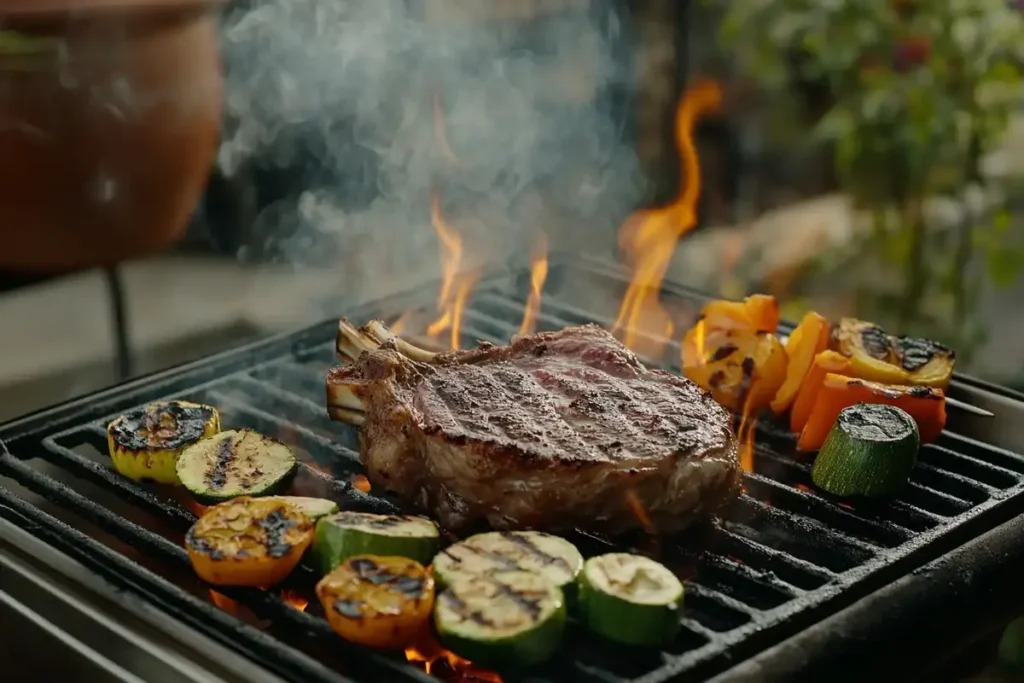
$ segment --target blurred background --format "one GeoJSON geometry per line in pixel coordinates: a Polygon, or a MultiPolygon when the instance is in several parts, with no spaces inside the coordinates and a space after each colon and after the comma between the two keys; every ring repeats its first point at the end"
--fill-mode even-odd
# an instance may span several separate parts
{"type": "MultiPolygon", "coordinates": [[[[232,0],[216,10],[216,48],[225,73],[218,148],[184,234],[172,244],[95,268],[0,267],[0,419],[8,419],[125,379],[342,314],[357,303],[435,281],[452,261],[451,234],[458,232],[462,267],[478,263],[527,264],[542,234],[551,253],[623,260],[618,230],[637,209],[666,205],[696,188],[697,177],[682,165],[676,125],[689,93],[717,91],[722,102],[699,117],[692,140],[701,171],[695,221],[679,228],[666,278],[726,297],[761,291],[779,296],[790,320],[813,308],[832,318],[848,315],[869,319],[900,333],[931,337],[956,348],[960,371],[1024,390],[1024,91],[1024,4],[1013,0],[386,0],[359,2],[301,0],[232,0]]],[[[0,104],[35,49],[0,22],[0,104]]],[[[93,95],[104,110],[121,116],[139,103],[123,83],[111,80],[93,95]]],[[[1001,647],[1006,661],[1022,661],[1023,624],[1001,647]]],[[[61,88],[87,71],[57,60],[61,88]]],[[[96,192],[103,203],[117,196],[101,171],[96,192]]],[[[30,158],[16,158],[1,183],[31,167],[30,158]]],[[[34,123],[0,117],[0,133],[34,123]]],[[[107,39],[97,64],[122,45],[107,39]]],[[[994,665],[974,680],[1000,680],[994,665]]],[[[105,156],[92,150],[100,172],[105,156]]]]}
{"type": "Polygon", "coordinates": [[[752,0],[689,2],[670,0],[463,2],[456,0],[330,4],[290,0],[235,0],[218,12],[218,46],[224,66],[224,111],[217,158],[185,236],[170,248],[94,271],[5,273],[0,301],[4,363],[0,365],[0,417],[9,418],[114,382],[338,314],[348,305],[438,277],[439,243],[431,222],[431,199],[444,184],[443,214],[459,224],[479,261],[527,258],[539,229],[551,237],[553,251],[619,258],[616,228],[636,209],[670,202],[684,184],[674,132],[676,108],[689,83],[712,81],[722,92],[722,105],[699,120],[695,136],[702,177],[697,224],[678,241],[667,278],[731,297],[758,290],[780,296],[791,319],[811,306],[829,316],[858,315],[905,333],[934,337],[958,349],[962,371],[1024,389],[1024,232],[1021,228],[1024,128],[1020,103],[1024,26],[1017,3],[1006,0],[752,0]]]}

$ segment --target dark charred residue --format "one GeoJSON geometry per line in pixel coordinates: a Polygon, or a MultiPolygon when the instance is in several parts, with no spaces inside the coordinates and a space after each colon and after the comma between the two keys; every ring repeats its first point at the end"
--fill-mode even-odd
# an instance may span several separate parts
{"type": "Polygon", "coordinates": [[[941,399],[942,397],[930,387],[917,385],[909,388],[906,393],[910,396],[918,398],[924,398],[941,399]]]}
{"type": "Polygon", "coordinates": [[[532,621],[538,620],[542,611],[542,607],[539,599],[533,599],[523,595],[509,586],[497,580],[492,581],[500,594],[510,599],[518,608],[527,613],[532,621]]]}
{"type": "Polygon", "coordinates": [[[362,608],[364,603],[358,600],[342,599],[337,599],[333,604],[334,610],[344,617],[349,619],[358,620],[363,618],[362,608]]]}
{"type": "Polygon", "coordinates": [[[500,532],[502,537],[527,551],[531,555],[539,560],[543,564],[551,565],[556,564],[563,567],[568,571],[573,571],[564,558],[558,557],[545,552],[534,543],[530,539],[527,535],[510,531],[500,532]]]}
{"type": "Polygon", "coordinates": [[[726,373],[721,370],[713,372],[708,380],[710,388],[716,390],[720,388],[726,378],[726,373]]]}
{"type": "Polygon", "coordinates": [[[110,432],[116,444],[122,448],[135,451],[141,451],[149,449],[176,450],[184,447],[203,437],[206,426],[214,417],[214,408],[201,405],[188,406],[176,401],[165,403],[158,403],[141,406],[128,411],[111,425],[110,432]]]}
{"type": "Polygon", "coordinates": [[[221,560],[225,559],[224,553],[218,549],[206,539],[200,536],[195,533],[195,528],[193,527],[186,533],[185,542],[186,546],[200,553],[208,555],[212,560],[221,560]]]}
{"type": "Polygon", "coordinates": [[[901,367],[909,372],[915,371],[926,365],[937,356],[946,356],[951,363],[955,358],[953,350],[939,343],[926,339],[901,336],[894,339],[894,344],[901,367]]]}
{"type": "Polygon", "coordinates": [[[754,358],[749,356],[744,358],[741,364],[741,368],[744,382],[748,382],[752,379],[756,367],[754,358]]]}
{"type": "Polygon", "coordinates": [[[401,515],[381,515],[369,514],[353,511],[343,511],[336,514],[331,518],[341,524],[347,524],[358,525],[379,530],[388,530],[407,522],[417,521],[418,518],[401,515]]]}
{"type": "Polygon", "coordinates": [[[859,333],[862,346],[866,353],[873,358],[880,360],[889,360],[892,352],[892,347],[890,338],[883,328],[875,325],[865,325],[859,329],[859,333]]]}
{"type": "Polygon", "coordinates": [[[719,362],[729,357],[739,349],[737,345],[730,343],[726,343],[716,349],[710,358],[710,362],[719,362]]]}
{"type": "Polygon", "coordinates": [[[883,404],[862,404],[844,408],[840,413],[838,421],[841,426],[847,433],[856,438],[879,440],[891,440],[905,438],[914,428],[914,423],[911,417],[898,408],[883,404]]]}
{"type": "Polygon", "coordinates": [[[227,483],[229,470],[237,455],[233,438],[229,436],[223,438],[220,442],[216,459],[212,468],[207,471],[206,476],[206,482],[208,487],[213,490],[221,490],[227,483]]]}
{"type": "Polygon", "coordinates": [[[426,584],[425,579],[421,577],[405,576],[400,576],[392,583],[392,587],[396,590],[413,599],[418,599],[424,595],[426,584]]]}
{"type": "Polygon", "coordinates": [[[291,550],[292,546],[287,539],[288,531],[298,526],[297,522],[286,515],[283,507],[275,510],[257,521],[257,525],[262,529],[266,537],[263,543],[268,555],[273,558],[285,557],[291,550]]]}
{"type": "Polygon", "coordinates": [[[547,343],[539,343],[533,348],[532,352],[535,357],[541,357],[547,352],[548,348],[547,343]]]}

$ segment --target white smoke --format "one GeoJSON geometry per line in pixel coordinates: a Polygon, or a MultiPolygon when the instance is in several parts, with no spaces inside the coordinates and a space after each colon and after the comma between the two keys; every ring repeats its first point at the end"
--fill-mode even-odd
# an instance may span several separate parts
{"type": "MultiPolygon", "coordinates": [[[[288,262],[348,263],[357,252],[358,269],[387,277],[438,259],[429,217],[431,191],[440,188],[445,214],[467,238],[467,250],[485,259],[527,252],[537,229],[549,231],[555,248],[575,250],[613,244],[615,225],[636,203],[645,187],[639,176],[634,150],[600,95],[633,79],[629,65],[613,60],[612,44],[621,37],[617,19],[595,17],[584,2],[567,2],[529,22],[474,18],[487,4],[454,0],[265,0],[229,11],[223,24],[227,123],[218,165],[229,174],[251,165],[306,170],[285,197],[260,215],[250,249],[275,252],[288,262]],[[455,161],[438,141],[434,108],[442,109],[443,129],[455,161]]],[[[494,2],[490,8],[516,9],[516,3],[494,2]]]]}

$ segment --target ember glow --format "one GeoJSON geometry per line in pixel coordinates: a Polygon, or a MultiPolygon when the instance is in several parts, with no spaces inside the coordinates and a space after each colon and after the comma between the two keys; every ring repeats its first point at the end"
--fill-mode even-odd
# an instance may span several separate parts
{"type": "Polygon", "coordinates": [[[700,166],[693,138],[694,125],[701,115],[717,107],[721,100],[720,87],[712,81],[700,81],[690,86],[679,101],[675,119],[675,137],[681,165],[679,194],[669,206],[634,212],[619,229],[619,245],[631,270],[631,282],[623,299],[613,330],[627,347],[645,355],[656,356],[672,335],[674,326],[670,316],[659,301],[659,291],[679,239],[696,224],[696,207],[700,192],[700,166]]]}
{"type": "Polygon", "coordinates": [[[477,667],[471,662],[445,649],[432,637],[427,634],[417,646],[406,648],[405,657],[410,662],[420,664],[426,673],[433,675],[442,680],[452,683],[503,683],[503,678],[496,673],[477,667]]]}
{"type": "Polygon", "coordinates": [[[463,259],[463,242],[457,230],[447,222],[441,212],[439,195],[435,192],[431,204],[431,222],[439,241],[441,252],[442,279],[437,306],[439,317],[427,327],[427,336],[432,339],[437,339],[444,330],[449,330],[449,347],[454,350],[460,348],[460,336],[462,315],[465,304],[476,282],[477,272],[459,272],[463,259]]]}
{"type": "Polygon", "coordinates": [[[301,612],[301,611],[305,611],[309,604],[309,600],[292,590],[284,589],[281,593],[281,598],[290,606],[301,612]]]}
{"type": "Polygon", "coordinates": [[[528,335],[534,333],[536,326],[536,319],[539,312],[542,296],[543,287],[548,273],[548,243],[546,235],[542,233],[538,239],[531,256],[530,290],[522,322],[518,332],[519,335],[528,335]]]}
{"type": "Polygon", "coordinates": [[[353,474],[350,480],[353,488],[363,493],[369,493],[371,490],[371,485],[367,477],[362,474],[353,474]]]}

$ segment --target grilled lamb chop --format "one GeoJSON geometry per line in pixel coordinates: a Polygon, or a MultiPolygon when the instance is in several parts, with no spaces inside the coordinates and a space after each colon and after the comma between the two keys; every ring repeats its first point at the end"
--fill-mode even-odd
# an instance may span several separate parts
{"type": "Polygon", "coordinates": [[[335,420],[361,425],[361,458],[373,485],[395,492],[453,531],[484,521],[496,529],[534,528],[559,533],[575,528],[610,535],[641,527],[645,515],[660,533],[676,532],[713,511],[736,494],[740,477],[737,446],[729,414],[691,380],[659,370],[649,370],[606,330],[592,324],[521,337],[502,347],[484,343],[475,349],[433,354],[396,337],[378,320],[359,330],[343,319],[339,325],[338,354],[352,363],[331,370],[326,378],[328,411],[335,420]]]}

